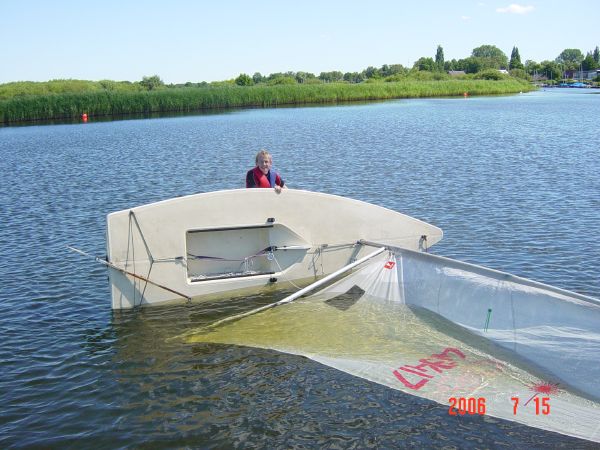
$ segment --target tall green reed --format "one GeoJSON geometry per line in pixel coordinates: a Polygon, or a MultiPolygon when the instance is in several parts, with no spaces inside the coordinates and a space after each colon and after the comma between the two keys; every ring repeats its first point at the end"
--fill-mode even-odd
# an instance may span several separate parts
{"type": "Polygon", "coordinates": [[[61,119],[75,119],[86,113],[88,117],[101,116],[117,116],[129,114],[145,114],[161,112],[191,112],[209,109],[240,107],[268,107],[295,104],[317,104],[400,98],[432,97],[468,95],[483,95],[506,94],[536,89],[529,84],[516,79],[500,80],[462,80],[418,81],[406,79],[401,81],[353,84],[339,83],[320,84],[234,86],[173,88],[153,91],[90,91],[78,93],[64,93],[41,95],[27,95],[0,101],[0,123],[9,124],[16,122],[61,119]]]}

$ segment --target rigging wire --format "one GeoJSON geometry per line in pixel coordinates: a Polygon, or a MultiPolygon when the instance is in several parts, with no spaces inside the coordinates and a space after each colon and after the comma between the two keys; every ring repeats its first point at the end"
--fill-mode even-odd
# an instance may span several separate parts
{"type": "Polygon", "coordinates": [[[307,293],[321,286],[358,265],[380,254],[386,250],[386,247],[381,247],[373,252],[347,265],[294,293],[277,302],[260,307],[250,311],[221,319],[207,326],[206,328],[211,329],[223,324],[243,318],[274,307],[289,303],[301,297],[307,293]]]}

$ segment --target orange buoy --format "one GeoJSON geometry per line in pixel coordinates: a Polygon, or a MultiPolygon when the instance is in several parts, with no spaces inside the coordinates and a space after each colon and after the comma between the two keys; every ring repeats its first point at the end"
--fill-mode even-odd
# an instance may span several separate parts
{"type": "Polygon", "coordinates": [[[81,116],[81,119],[85,122],[87,122],[88,118],[88,117],[87,113],[83,113],[81,116]]]}

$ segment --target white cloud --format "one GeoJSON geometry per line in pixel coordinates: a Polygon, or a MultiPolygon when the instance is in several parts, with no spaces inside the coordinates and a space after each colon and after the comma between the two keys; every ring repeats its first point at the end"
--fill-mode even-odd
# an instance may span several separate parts
{"type": "Polygon", "coordinates": [[[496,11],[500,13],[522,14],[526,14],[534,10],[534,6],[525,6],[517,4],[510,4],[510,5],[504,8],[497,8],[496,11]]]}
{"type": "Polygon", "coordinates": [[[469,16],[463,15],[462,17],[461,15],[461,19],[464,21],[467,21],[471,19],[471,17],[469,16]]]}

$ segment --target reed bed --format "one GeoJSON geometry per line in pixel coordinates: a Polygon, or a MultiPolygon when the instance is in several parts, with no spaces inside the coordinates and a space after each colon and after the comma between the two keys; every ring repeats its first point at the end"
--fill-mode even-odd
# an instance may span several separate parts
{"type": "Polygon", "coordinates": [[[262,85],[250,86],[188,87],[136,92],[98,91],[22,96],[0,101],[0,123],[8,124],[20,122],[79,118],[84,112],[91,118],[95,116],[120,116],[130,114],[145,114],[165,112],[178,112],[182,113],[221,108],[248,107],[269,107],[294,104],[319,104],[383,99],[451,96],[474,95],[492,95],[513,93],[535,89],[531,84],[515,79],[500,80],[476,80],[406,81],[351,84],[344,83],[283,85],[270,86],[262,85]]]}

